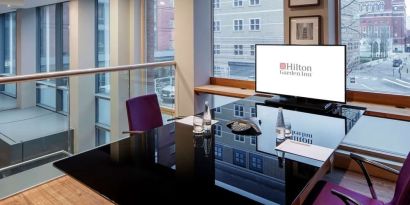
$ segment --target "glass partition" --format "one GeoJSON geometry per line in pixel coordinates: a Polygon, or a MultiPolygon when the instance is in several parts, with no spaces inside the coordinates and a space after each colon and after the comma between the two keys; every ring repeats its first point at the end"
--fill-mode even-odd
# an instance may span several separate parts
{"type": "MultiPolygon", "coordinates": [[[[130,98],[151,93],[156,93],[163,113],[164,122],[173,115],[175,104],[175,88],[174,65],[154,68],[147,68],[129,71],[102,73],[110,78],[110,93],[96,97],[95,73],[85,75],[18,82],[17,86],[23,88],[16,96],[10,109],[0,109],[0,186],[7,177],[25,172],[29,170],[37,170],[44,166],[48,166],[48,169],[53,169],[50,162],[112,142],[129,136],[121,133],[129,130],[125,102],[130,98]],[[148,75],[149,71],[157,75],[148,75]]],[[[4,107],[7,102],[0,94],[0,108],[4,107]]],[[[39,175],[46,175],[52,178],[57,176],[39,172],[39,175]]],[[[0,189],[0,199],[4,195],[0,189]]]]}

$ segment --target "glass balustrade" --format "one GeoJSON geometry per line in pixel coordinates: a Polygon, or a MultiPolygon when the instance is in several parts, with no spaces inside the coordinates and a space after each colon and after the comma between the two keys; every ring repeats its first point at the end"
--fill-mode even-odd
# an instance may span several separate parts
{"type": "MultiPolygon", "coordinates": [[[[30,187],[49,179],[55,178],[58,173],[52,166],[51,162],[77,153],[86,151],[93,148],[128,136],[121,133],[128,130],[128,123],[125,103],[127,99],[134,97],[153,93],[157,94],[163,115],[164,122],[174,114],[175,102],[175,68],[170,62],[170,66],[111,72],[99,73],[98,76],[106,76],[110,83],[105,85],[97,84],[95,80],[96,74],[92,73],[83,75],[27,81],[14,83],[0,84],[0,187],[11,179],[18,178],[26,172],[30,172],[45,176],[39,178],[40,181],[32,180],[19,180],[23,185],[15,187],[30,187]],[[13,93],[6,92],[13,86],[13,93]],[[103,89],[108,92],[99,92],[103,89]]],[[[20,190],[6,189],[0,189],[0,199],[20,190]]]]}

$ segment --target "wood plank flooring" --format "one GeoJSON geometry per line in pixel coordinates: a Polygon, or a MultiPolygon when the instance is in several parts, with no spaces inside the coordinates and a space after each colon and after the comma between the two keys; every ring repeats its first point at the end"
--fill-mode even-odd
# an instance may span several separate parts
{"type": "Polygon", "coordinates": [[[101,205],[112,205],[112,203],[106,199],[94,192],[90,189],[78,182],[72,178],[67,176],[62,177],[57,179],[49,182],[16,195],[5,199],[0,201],[0,205],[53,205],[60,204],[69,205],[96,204],[101,205]]]}
{"type": "MultiPolygon", "coordinates": [[[[350,171],[346,171],[339,169],[335,169],[325,177],[325,180],[329,181],[349,189],[370,197],[371,195],[368,187],[364,177],[365,176],[360,173],[350,171]]],[[[379,200],[381,200],[386,203],[391,201],[394,194],[395,186],[395,182],[373,177],[372,182],[379,200]]]]}
{"type": "MultiPolygon", "coordinates": [[[[70,177],[65,176],[49,182],[16,195],[0,201],[0,205],[44,205],[65,204],[69,205],[88,204],[93,204],[112,205],[112,203],[70,177]]],[[[335,169],[330,173],[324,179],[361,193],[370,197],[370,193],[364,178],[363,178],[362,174],[349,171],[344,171],[339,169],[335,169]]],[[[376,178],[373,178],[373,182],[379,199],[385,202],[389,202],[394,194],[394,182],[376,178]]]]}

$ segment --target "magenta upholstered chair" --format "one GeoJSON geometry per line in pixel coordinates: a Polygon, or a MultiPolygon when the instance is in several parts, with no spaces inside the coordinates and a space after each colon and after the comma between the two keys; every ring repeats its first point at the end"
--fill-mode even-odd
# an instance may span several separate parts
{"type": "Polygon", "coordinates": [[[143,132],[163,125],[163,122],[160,107],[157,98],[156,94],[151,94],[149,95],[141,96],[130,99],[126,101],[126,105],[130,132],[127,133],[138,132],[143,132]]]}
{"type": "Polygon", "coordinates": [[[320,192],[314,200],[313,205],[346,205],[350,204],[361,205],[410,205],[410,152],[402,167],[400,172],[396,170],[386,166],[380,163],[369,160],[361,156],[355,154],[351,154],[350,157],[357,162],[362,170],[367,182],[371,192],[372,198],[363,195],[339,186],[328,182],[321,181],[322,185],[320,192]],[[391,202],[385,203],[377,199],[371,180],[364,165],[364,164],[368,164],[385,170],[398,175],[398,179],[396,185],[395,193],[391,202]]]}

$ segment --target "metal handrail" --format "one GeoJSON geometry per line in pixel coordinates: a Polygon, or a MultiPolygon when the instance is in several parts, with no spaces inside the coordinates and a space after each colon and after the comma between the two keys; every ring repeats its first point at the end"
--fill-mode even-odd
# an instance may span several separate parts
{"type": "Polygon", "coordinates": [[[155,68],[165,66],[175,66],[177,62],[173,61],[167,61],[163,62],[147,63],[142,64],[126,65],[109,67],[81,69],[71,70],[52,72],[44,73],[40,73],[25,75],[21,75],[6,77],[0,77],[0,84],[12,83],[28,81],[41,80],[47,79],[73,76],[102,73],[123,71],[132,70],[151,68],[155,68]]]}

